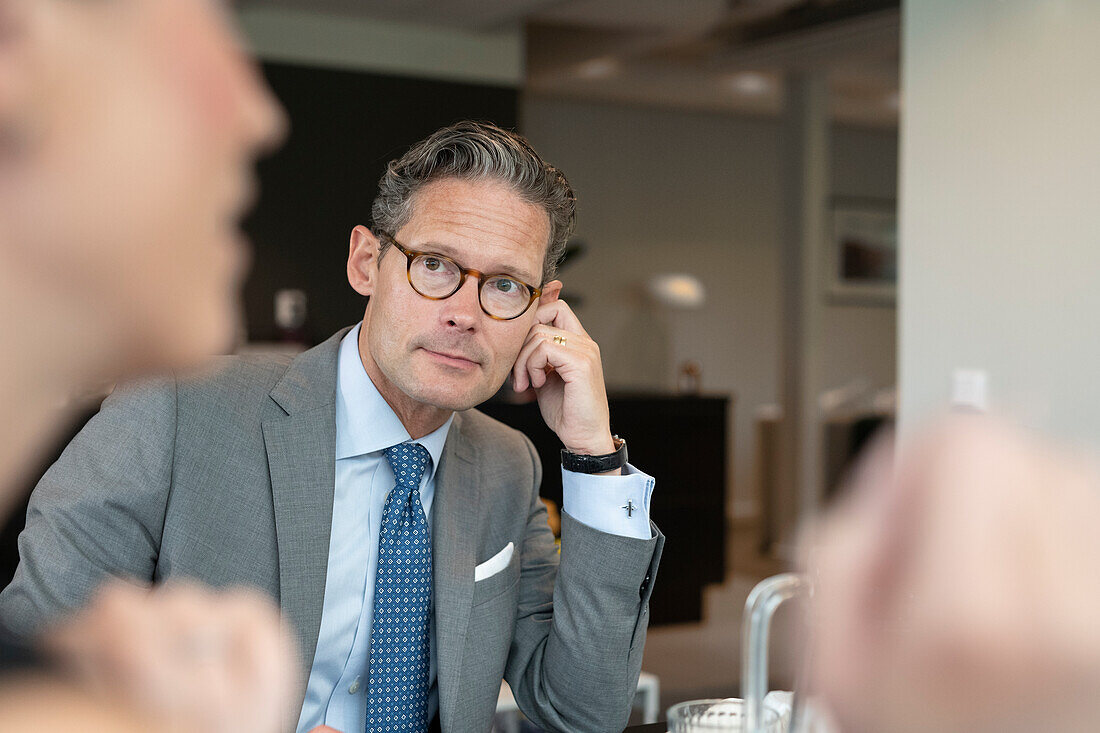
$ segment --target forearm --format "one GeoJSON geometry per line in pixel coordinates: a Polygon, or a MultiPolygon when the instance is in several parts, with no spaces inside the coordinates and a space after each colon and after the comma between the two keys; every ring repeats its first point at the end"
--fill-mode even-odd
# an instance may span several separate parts
{"type": "MultiPolygon", "coordinates": [[[[561,565],[553,591],[552,607],[538,619],[545,635],[531,651],[522,669],[514,670],[514,678],[509,680],[522,709],[536,724],[548,730],[603,731],[625,726],[641,666],[648,616],[648,600],[664,538],[655,530],[653,539],[643,540],[609,535],[581,524],[566,513],[563,517],[561,565]]],[[[517,642],[523,638],[517,628],[517,642]]]]}
{"type": "Polygon", "coordinates": [[[11,636],[27,639],[52,620],[81,606],[107,576],[151,581],[157,555],[167,493],[170,487],[175,414],[175,385],[160,383],[133,388],[109,399],[39,482],[31,497],[25,529],[19,538],[20,563],[12,583],[0,595],[0,623],[11,636]]]}

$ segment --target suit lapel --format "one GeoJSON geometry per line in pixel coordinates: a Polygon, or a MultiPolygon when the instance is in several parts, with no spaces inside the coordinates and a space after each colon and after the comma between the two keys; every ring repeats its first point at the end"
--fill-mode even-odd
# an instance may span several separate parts
{"type": "MultiPolygon", "coordinates": [[[[270,394],[276,405],[262,423],[272,487],[280,569],[280,606],[296,630],[307,675],[313,663],[323,608],[335,482],[335,413],[336,371],[339,344],[348,329],[343,329],[324,343],[296,358],[270,394]]],[[[461,689],[461,667],[474,589],[473,572],[480,518],[480,482],[473,450],[462,429],[462,414],[457,414],[436,472],[435,497],[432,504],[433,598],[437,653],[440,718],[444,730],[450,727],[461,689]]]]}
{"type": "Polygon", "coordinates": [[[470,446],[461,429],[462,414],[458,414],[452,426],[436,477],[435,496],[432,507],[432,532],[435,629],[436,633],[440,718],[443,729],[450,729],[461,686],[461,667],[471,609],[474,586],[473,570],[476,558],[475,542],[479,534],[480,504],[480,482],[470,446]]]}
{"type": "Polygon", "coordinates": [[[279,561],[280,587],[280,606],[296,631],[305,669],[310,670],[315,652],[322,614],[329,548],[335,480],[335,401],[337,353],[345,328],[319,346],[296,357],[269,395],[279,407],[272,406],[262,424],[272,488],[279,561]]]}

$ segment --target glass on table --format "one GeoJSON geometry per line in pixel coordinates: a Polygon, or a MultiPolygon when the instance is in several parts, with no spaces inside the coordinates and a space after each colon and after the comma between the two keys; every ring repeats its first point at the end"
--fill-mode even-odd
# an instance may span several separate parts
{"type": "MultiPolygon", "coordinates": [[[[682,702],[671,707],[668,711],[668,733],[749,733],[744,701],[733,698],[726,699],[705,699],[682,702]]],[[[757,733],[783,733],[783,723],[776,710],[764,708],[762,715],[763,728],[757,733]]]]}

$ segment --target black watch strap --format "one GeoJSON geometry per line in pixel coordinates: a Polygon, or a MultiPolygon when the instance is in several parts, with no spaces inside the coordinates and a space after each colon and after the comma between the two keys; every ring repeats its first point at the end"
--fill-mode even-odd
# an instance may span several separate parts
{"type": "Polygon", "coordinates": [[[573,453],[565,449],[561,449],[561,460],[563,468],[576,473],[593,474],[611,471],[625,466],[628,462],[626,441],[618,436],[612,436],[616,449],[613,453],[601,455],[590,455],[573,453]]]}

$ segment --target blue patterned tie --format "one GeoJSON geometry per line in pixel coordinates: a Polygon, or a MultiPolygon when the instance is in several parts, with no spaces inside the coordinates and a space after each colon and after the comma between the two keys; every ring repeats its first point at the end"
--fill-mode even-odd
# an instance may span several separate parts
{"type": "Polygon", "coordinates": [[[419,492],[420,481],[431,460],[427,450],[416,443],[403,443],[384,450],[397,482],[385,503],[380,534],[369,661],[369,685],[367,693],[367,732],[421,733],[427,729],[427,712],[430,648],[430,625],[432,574],[431,542],[419,492]]]}

